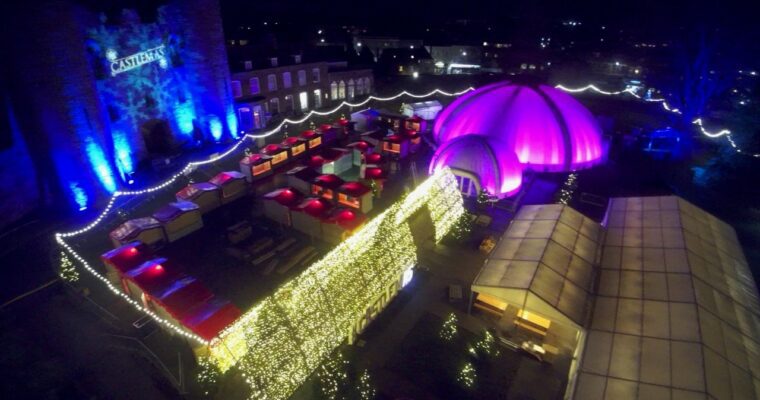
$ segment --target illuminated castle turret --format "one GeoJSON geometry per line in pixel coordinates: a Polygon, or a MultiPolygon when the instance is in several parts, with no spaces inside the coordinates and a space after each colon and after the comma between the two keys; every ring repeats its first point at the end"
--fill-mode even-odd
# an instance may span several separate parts
{"type": "Polygon", "coordinates": [[[19,154],[28,153],[33,167],[21,171],[33,185],[29,203],[67,204],[74,208],[86,208],[118,189],[128,186],[139,162],[203,142],[223,141],[237,136],[237,121],[234,115],[218,0],[169,0],[151,10],[122,10],[105,13],[91,2],[69,0],[19,6],[6,21],[15,34],[5,39],[9,72],[4,109],[4,135],[10,132],[10,146],[0,147],[0,155],[14,154],[14,160],[4,156],[0,164],[4,170],[19,162],[19,154]]]}

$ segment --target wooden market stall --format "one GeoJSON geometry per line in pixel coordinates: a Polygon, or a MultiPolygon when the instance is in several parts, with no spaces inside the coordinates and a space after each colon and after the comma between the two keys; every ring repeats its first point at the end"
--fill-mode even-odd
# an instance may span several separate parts
{"type": "Polygon", "coordinates": [[[205,214],[217,208],[221,205],[221,197],[220,188],[208,182],[202,182],[198,183],[191,183],[175,194],[178,201],[191,201],[199,206],[201,214],[205,214]]]}
{"type": "Polygon", "coordinates": [[[153,218],[160,222],[166,236],[167,242],[173,242],[203,227],[203,222],[199,206],[193,202],[185,201],[171,202],[153,213],[153,218]]]}
{"type": "Polygon", "coordinates": [[[114,247],[117,248],[127,243],[135,241],[139,241],[153,248],[158,247],[167,241],[165,234],[160,222],[152,217],[144,217],[128,220],[126,221],[110,232],[109,236],[114,247]]]}
{"type": "Polygon", "coordinates": [[[226,204],[231,202],[246,195],[249,189],[244,176],[242,173],[235,171],[226,171],[218,174],[208,181],[221,189],[221,203],[226,204]]]}

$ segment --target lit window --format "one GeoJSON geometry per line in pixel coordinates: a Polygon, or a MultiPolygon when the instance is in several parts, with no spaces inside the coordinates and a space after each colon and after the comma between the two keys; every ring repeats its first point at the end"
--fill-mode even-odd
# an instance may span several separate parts
{"type": "Polygon", "coordinates": [[[308,109],[308,93],[306,92],[300,92],[299,95],[299,100],[300,108],[303,112],[304,111],[308,109]]]}
{"type": "Polygon", "coordinates": [[[273,154],[271,161],[272,165],[276,165],[288,159],[288,155],[287,151],[282,151],[278,153],[274,155],[273,154]]]}
{"type": "Polygon", "coordinates": [[[338,98],[338,85],[337,83],[333,81],[330,85],[331,91],[331,97],[333,100],[337,100],[338,98]]]}
{"type": "Polygon", "coordinates": [[[396,153],[400,153],[400,145],[401,144],[384,141],[386,142],[383,142],[383,150],[389,152],[396,153]]]}
{"type": "Polygon", "coordinates": [[[252,175],[255,176],[262,174],[270,170],[271,170],[271,165],[269,160],[261,164],[255,165],[252,168],[252,175]]]}
{"type": "Polygon", "coordinates": [[[295,145],[292,147],[291,148],[291,153],[294,157],[295,156],[304,152],[305,150],[305,146],[307,146],[303,143],[298,143],[300,144],[295,145]]]}
{"type": "Polygon", "coordinates": [[[306,85],[307,81],[306,76],[306,71],[304,70],[299,70],[297,73],[298,78],[298,82],[299,86],[303,86],[306,85]]]}
{"type": "Polygon", "coordinates": [[[356,197],[349,196],[343,193],[339,193],[338,198],[339,203],[355,208],[360,208],[360,203],[359,199],[355,198],[356,197]]]}
{"type": "Polygon", "coordinates": [[[344,81],[340,81],[339,85],[338,86],[338,98],[341,99],[345,99],[346,95],[346,85],[344,81]]]}
{"type": "Polygon", "coordinates": [[[313,68],[312,70],[312,74],[313,82],[316,83],[320,82],[320,69],[318,68],[313,68]]]}
{"type": "Polygon", "coordinates": [[[249,80],[249,85],[250,93],[253,94],[259,94],[260,92],[260,87],[259,78],[255,77],[249,80]]]}
{"type": "Polygon", "coordinates": [[[277,86],[276,75],[270,73],[267,77],[268,90],[271,91],[275,91],[277,90],[277,86]]]}
{"type": "Polygon", "coordinates": [[[242,97],[242,91],[241,82],[239,81],[232,81],[231,84],[232,93],[234,98],[237,98],[242,97]]]}
{"type": "Polygon", "coordinates": [[[271,98],[269,102],[269,112],[272,114],[278,114],[279,112],[279,98],[271,98]]]}
{"type": "Polygon", "coordinates": [[[272,67],[277,67],[278,65],[278,59],[277,57],[274,57],[270,58],[270,63],[272,67]]]}
{"type": "Polygon", "coordinates": [[[283,86],[284,88],[288,88],[292,87],[291,73],[289,72],[284,72],[282,75],[283,86]]]}

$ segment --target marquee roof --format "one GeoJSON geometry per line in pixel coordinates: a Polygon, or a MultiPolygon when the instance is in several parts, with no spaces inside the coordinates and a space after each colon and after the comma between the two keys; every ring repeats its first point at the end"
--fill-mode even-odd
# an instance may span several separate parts
{"type": "Polygon", "coordinates": [[[575,399],[751,399],[760,397],[760,318],[757,289],[733,228],[701,209],[678,197],[612,198],[607,217],[608,229],[602,255],[599,290],[575,393],[575,399]]]}

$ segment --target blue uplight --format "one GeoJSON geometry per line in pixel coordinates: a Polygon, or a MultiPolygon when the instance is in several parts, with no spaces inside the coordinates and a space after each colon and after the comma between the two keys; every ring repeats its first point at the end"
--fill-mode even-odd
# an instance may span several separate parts
{"type": "Polygon", "coordinates": [[[175,116],[178,128],[182,134],[187,135],[191,135],[193,131],[194,127],[193,122],[196,117],[195,110],[191,101],[186,101],[176,105],[175,110],[175,116]]]}
{"type": "Polygon", "coordinates": [[[77,182],[71,182],[69,185],[74,200],[79,207],[79,211],[83,211],[87,209],[87,205],[88,197],[85,191],[81,188],[77,182]]]}
{"type": "Polygon", "coordinates": [[[103,186],[110,194],[116,191],[116,184],[111,166],[109,164],[101,147],[97,145],[91,137],[86,140],[86,153],[96,175],[103,186]]]}
{"type": "Polygon", "coordinates": [[[134,164],[132,156],[132,150],[125,134],[120,131],[113,131],[114,154],[116,159],[116,164],[123,181],[128,181],[130,176],[134,171],[134,164]]]}
{"type": "Polygon", "coordinates": [[[227,115],[227,124],[229,131],[231,134],[235,139],[239,138],[238,129],[238,122],[236,114],[232,108],[230,106],[230,110],[228,110],[227,115]]]}
{"type": "Polygon", "coordinates": [[[209,118],[209,126],[211,134],[213,138],[216,142],[219,142],[222,136],[223,130],[222,124],[218,116],[212,115],[209,118]]]}

